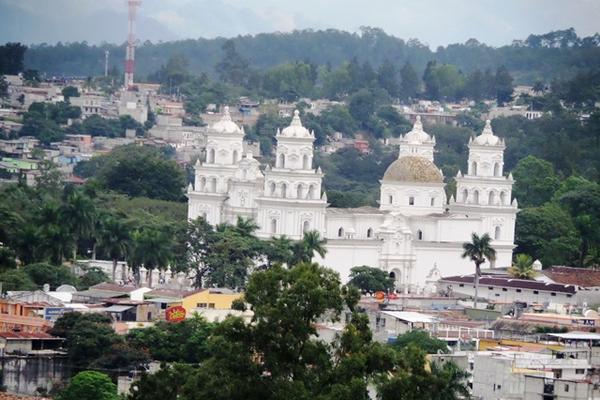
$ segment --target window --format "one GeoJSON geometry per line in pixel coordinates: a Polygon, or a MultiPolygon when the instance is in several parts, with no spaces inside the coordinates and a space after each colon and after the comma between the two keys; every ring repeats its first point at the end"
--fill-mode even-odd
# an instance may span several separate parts
{"type": "Polygon", "coordinates": [[[284,154],[280,154],[279,159],[279,167],[281,168],[285,168],[285,156],[284,154]]]}
{"type": "Polygon", "coordinates": [[[368,228],[367,233],[367,238],[371,238],[373,236],[373,232],[372,228],[368,228]]]}
{"type": "Polygon", "coordinates": [[[464,284],[459,284],[459,287],[464,287],[464,284]]]}
{"type": "Polygon", "coordinates": [[[388,202],[389,204],[393,204],[393,195],[389,195],[388,198],[388,202]]]}
{"type": "Polygon", "coordinates": [[[516,289],[517,294],[518,293],[521,293],[521,289],[516,289]]]}
{"type": "Polygon", "coordinates": [[[539,291],[535,290],[534,289],[533,294],[537,295],[538,293],[539,295],[539,291]]]}
{"type": "Polygon", "coordinates": [[[307,198],[310,199],[314,199],[315,192],[315,188],[314,185],[310,185],[309,188],[307,198]]]}
{"type": "Polygon", "coordinates": [[[271,196],[274,196],[276,191],[276,185],[273,181],[270,185],[270,192],[271,196]]]}
{"type": "Polygon", "coordinates": [[[580,375],[585,374],[585,369],[576,369],[575,372],[575,374],[580,375]]]}
{"type": "Polygon", "coordinates": [[[494,191],[490,191],[489,193],[488,204],[490,205],[494,205],[495,203],[495,193],[494,191]]]}
{"type": "Polygon", "coordinates": [[[217,191],[217,180],[216,178],[212,178],[210,182],[210,192],[214,192],[213,193],[217,191]]]}
{"type": "Polygon", "coordinates": [[[477,175],[477,164],[476,162],[472,162],[471,167],[471,175],[477,175]]]}
{"type": "Polygon", "coordinates": [[[490,291],[494,289],[491,285],[490,287],[489,285],[488,290],[490,290],[490,291]]]}
{"type": "Polygon", "coordinates": [[[208,163],[215,163],[215,149],[210,149],[208,155],[208,163]]]}
{"type": "Polygon", "coordinates": [[[338,237],[343,237],[344,235],[344,231],[343,227],[340,227],[338,230],[338,237]]]}
{"type": "Polygon", "coordinates": [[[571,294],[567,294],[566,296],[567,298],[571,298],[573,296],[571,294]]]}
{"type": "Polygon", "coordinates": [[[239,151],[235,150],[233,152],[233,164],[237,163],[238,159],[238,152],[239,151]]]}
{"type": "Polygon", "coordinates": [[[209,303],[208,306],[209,309],[214,309],[215,307],[215,303],[209,303]]]}
{"type": "Polygon", "coordinates": [[[418,240],[423,240],[423,232],[420,230],[417,231],[417,236],[418,240]]]}
{"type": "Polygon", "coordinates": [[[207,303],[197,303],[197,308],[207,308],[207,303]]]}
{"type": "Polygon", "coordinates": [[[500,201],[501,205],[506,205],[506,191],[505,193],[504,191],[500,193],[500,201]]]}
{"type": "Polygon", "coordinates": [[[502,291],[507,292],[507,288],[502,288],[502,291]]]}
{"type": "Polygon", "coordinates": [[[310,168],[309,158],[308,155],[304,155],[303,158],[303,169],[305,169],[305,170],[310,168]]]}
{"type": "Polygon", "coordinates": [[[499,240],[501,236],[501,228],[498,226],[495,227],[494,238],[495,240],[499,240]]]}
{"type": "Polygon", "coordinates": [[[570,385],[566,384],[564,386],[564,392],[569,392],[569,386],[570,385]]]}
{"type": "Polygon", "coordinates": [[[551,292],[551,296],[556,296],[556,293],[555,292],[551,292]]]}
{"type": "Polygon", "coordinates": [[[301,199],[303,194],[303,188],[302,184],[299,184],[297,187],[297,191],[296,195],[298,199],[301,199]]]}
{"type": "Polygon", "coordinates": [[[275,218],[271,220],[271,233],[277,233],[277,218],[276,220],[275,218]]]}
{"type": "Polygon", "coordinates": [[[435,206],[435,199],[433,196],[430,200],[430,204],[432,207],[435,206]]]}
{"type": "Polygon", "coordinates": [[[469,190],[465,189],[463,191],[463,202],[466,203],[468,199],[468,191],[469,190]]]}
{"type": "Polygon", "coordinates": [[[500,177],[500,167],[499,163],[495,163],[494,166],[494,176],[498,177],[499,175],[500,177]]]}
{"type": "Polygon", "coordinates": [[[308,232],[310,229],[310,222],[308,221],[304,221],[302,229],[303,229],[303,232],[308,232]]]}
{"type": "Polygon", "coordinates": [[[286,183],[282,183],[281,188],[281,196],[282,198],[286,198],[287,196],[287,185],[286,183]]]}
{"type": "Polygon", "coordinates": [[[415,198],[412,196],[410,196],[408,201],[409,205],[414,205],[415,203],[415,198]]]}
{"type": "Polygon", "coordinates": [[[478,190],[475,190],[473,193],[473,203],[475,204],[479,204],[479,194],[478,190]]]}

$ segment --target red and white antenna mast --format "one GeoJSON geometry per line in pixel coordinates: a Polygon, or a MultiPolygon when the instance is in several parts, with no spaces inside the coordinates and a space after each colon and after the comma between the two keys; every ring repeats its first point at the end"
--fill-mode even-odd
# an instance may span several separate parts
{"type": "Polygon", "coordinates": [[[135,53],[136,40],[135,33],[135,25],[137,9],[141,4],[141,0],[128,0],[128,34],[125,65],[125,74],[124,87],[127,89],[134,85],[134,75],[135,53]]]}

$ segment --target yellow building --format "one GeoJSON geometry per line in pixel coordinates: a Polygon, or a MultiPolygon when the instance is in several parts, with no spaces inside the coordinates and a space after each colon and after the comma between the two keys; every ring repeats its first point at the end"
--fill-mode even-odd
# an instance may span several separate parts
{"type": "Polygon", "coordinates": [[[224,288],[210,288],[208,289],[200,289],[192,291],[183,291],[163,289],[157,289],[147,293],[146,296],[148,300],[161,303],[163,309],[172,306],[180,305],[184,307],[186,311],[186,315],[191,316],[194,311],[198,308],[203,309],[231,309],[232,301],[242,298],[243,294],[234,292],[232,290],[224,288]]]}

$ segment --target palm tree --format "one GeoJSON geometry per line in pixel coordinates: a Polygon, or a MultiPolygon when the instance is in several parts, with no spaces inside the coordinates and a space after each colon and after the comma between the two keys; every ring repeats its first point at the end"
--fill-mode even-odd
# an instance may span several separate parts
{"type": "Polygon", "coordinates": [[[243,236],[252,236],[259,227],[254,220],[250,218],[246,219],[242,217],[238,216],[236,224],[233,229],[237,232],[243,236]]]}
{"type": "Polygon", "coordinates": [[[45,253],[50,255],[50,259],[55,263],[61,265],[64,259],[64,255],[73,243],[73,236],[64,222],[59,204],[53,201],[49,201],[44,204],[37,216],[37,220],[38,228],[36,234],[40,240],[41,246],[45,253]]]}
{"type": "Polygon", "coordinates": [[[62,222],[67,225],[73,236],[74,241],[73,256],[73,260],[76,260],[78,245],[80,239],[87,237],[92,233],[94,227],[96,216],[95,206],[90,198],[70,186],[66,186],[63,196],[63,203],[61,209],[62,222]]]}
{"type": "Polygon", "coordinates": [[[162,230],[155,228],[145,228],[132,233],[132,253],[131,261],[139,280],[139,268],[143,265],[148,271],[148,285],[152,288],[152,270],[157,268],[160,269],[166,269],[172,258],[172,243],[167,233],[162,230]]]}
{"type": "Polygon", "coordinates": [[[265,250],[267,257],[268,268],[274,264],[291,264],[293,256],[293,249],[294,249],[292,240],[284,235],[277,237],[272,237],[270,241],[266,244],[265,250]]]}
{"type": "Polygon", "coordinates": [[[511,267],[508,270],[509,275],[519,279],[533,279],[536,274],[535,270],[533,268],[533,259],[529,256],[525,254],[518,254],[515,259],[515,261],[511,267]]]}
{"type": "MultiPolygon", "coordinates": [[[[126,256],[130,243],[131,238],[129,233],[129,229],[123,221],[115,216],[110,215],[100,220],[100,228],[98,232],[98,247],[113,261],[112,272],[112,280],[116,281],[116,270],[118,260],[123,258],[126,256]]],[[[126,279],[126,269],[122,268],[122,279],[124,283],[126,279]]]]}
{"type": "Polygon", "coordinates": [[[481,274],[481,270],[480,266],[486,261],[486,257],[490,261],[494,261],[496,257],[496,251],[491,245],[491,238],[487,232],[480,237],[476,232],[472,233],[471,242],[467,242],[463,243],[463,250],[462,258],[468,258],[474,262],[475,266],[475,286],[474,307],[477,308],[477,304],[479,281],[481,274]]]}
{"type": "Polygon", "coordinates": [[[316,252],[319,256],[324,257],[327,251],[325,247],[327,240],[322,238],[319,232],[315,230],[305,232],[302,239],[294,244],[293,249],[294,256],[293,257],[292,266],[300,262],[311,262],[316,252]]]}

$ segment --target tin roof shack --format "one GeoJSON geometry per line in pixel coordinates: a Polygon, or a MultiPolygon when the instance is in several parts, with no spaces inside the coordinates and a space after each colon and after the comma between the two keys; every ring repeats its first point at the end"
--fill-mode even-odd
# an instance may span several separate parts
{"type": "Polygon", "coordinates": [[[18,354],[29,354],[36,351],[49,350],[56,350],[60,348],[63,338],[56,337],[46,333],[30,333],[15,331],[17,332],[4,332],[0,333],[0,348],[2,356],[5,354],[9,354],[13,353],[18,354]]]}
{"type": "Polygon", "coordinates": [[[158,317],[160,313],[160,304],[154,302],[123,299],[111,299],[106,301],[107,307],[95,309],[94,312],[105,312],[111,315],[112,318],[118,322],[149,322],[158,317]]]}

